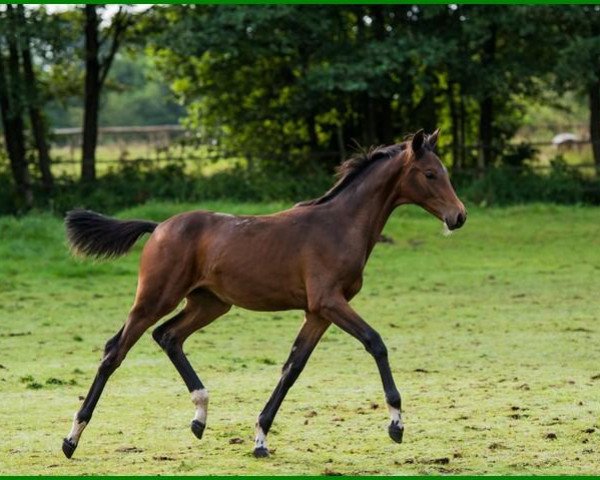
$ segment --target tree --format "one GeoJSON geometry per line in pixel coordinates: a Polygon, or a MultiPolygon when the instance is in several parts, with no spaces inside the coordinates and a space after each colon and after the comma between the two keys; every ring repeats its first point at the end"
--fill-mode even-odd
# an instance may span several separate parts
{"type": "Polygon", "coordinates": [[[555,39],[558,53],[554,68],[557,78],[557,89],[569,88],[586,96],[589,110],[589,133],[597,175],[600,175],[600,6],[596,5],[584,6],[569,5],[559,9],[546,7],[546,18],[560,27],[559,33],[560,37],[555,39]],[[564,38],[569,39],[565,43],[564,38]]]}
{"type": "MultiPolygon", "coordinates": [[[[493,165],[504,150],[507,140],[512,137],[518,127],[519,113],[519,101],[523,98],[539,98],[544,95],[542,83],[538,80],[546,74],[552,53],[547,40],[548,30],[553,26],[539,22],[537,7],[521,6],[492,6],[458,5],[447,10],[447,19],[440,24],[442,28],[439,34],[447,47],[446,68],[450,114],[452,121],[452,134],[464,145],[470,132],[474,130],[478,151],[476,162],[481,173],[489,166],[493,165]]],[[[463,164],[468,160],[462,151],[454,150],[455,164],[463,164]]]]}
{"type": "Polygon", "coordinates": [[[21,4],[15,6],[9,5],[0,13],[1,28],[0,33],[0,100],[7,150],[16,187],[22,204],[30,207],[33,202],[33,194],[29,163],[30,158],[37,156],[37,164],[43,190],[48,194],[52,191],[53,183],[48,135],[48,127],[43,109],[47,102],[53,95],[48,86],[49,82],[44,81],[60,57],[65,45],[65,19],[60,15],[48,15],[44,8],[26,9],[21,4]]]}
{"type": "Polygon", "coordinates": [[[449,128],[454,168],[477,166],[482,175],[486,168],[504,161],[508,141],[517,131],[525,102],[545,99],[557,28],[556,21],[544,21],[539,7],[521,6],[435,5],[363,5],[309,6],[286,5],[251,7],[240,5],[155,7],[146,26],[152,54],[164,76],[188,111],[188,124],[199,129],[207,139],[217,141],[230,154],[245,156],[266,164],[312,166],[311,157],[324,158],[328,166],[346,151],[345,147],[352,139],[367,145],[397,141],[418,128],[433,129],[441,125],[449,128]],[[474,155],[464,147],[470,143],[479,146],[474,155]]]}
{"type": "Polygon", "coordinates": [[[0,49],[0,107],[4,130],[5,141],[11,169],[20,199],[27,208],[31,207],[33,203],[33,195],[27,161],[26,154],[23,114],[24,103],[23,86],[23,80],[21,75],[20,44],[19,40],[17,16],[14,7],[8,3],[2,23],[5,34],[2,40],[8,52],[8,58],[5,59],[4,52],[0,49]]]}
{"type": "Polygon", "coordinates": [[[155,10],[151,19],[153,25],[169,24],[169,28],[159,32],[152,40],[154,55],[164,75],[172,84],[174,90],[188,107],[190,125],[196,126],[207,140],[218,141],[231,155],[283,164],[290,153],[302,155],[308,145],[319,143],[315,116],[323,109],[318,107],[318,101],[325,103],[324,98],[317,99],[309,95],[300,82],[301,76],[309,64],[308,57],[314,43],[321,41],[320,30],[331,25],[331,16],[319,16],[309,12],[299,13],[296,6],[268,6],[252,9],[236,6],[198,6],[174,6],[155,10]]]}
{"type": "Polygon", "coordinates": [[[161,70],[188,108],[190,124],[202,129],[207,137],[216,139],[231,152],[266,162],[289,166],[296,159],[306,169],[312,165],[311,158],[318,157],[330,165],[345,156],[346,146],[353,139],[368,145],[394,142],[421,125],[433,130],[437,124],[436,70],[445,53],[443,45],[419,25],[421,9],[408,6],[266,6],[249,8],[245,6],[196,6],[155,8],[152,17],[154,25],[169,25],[165,31],[155,28],[150,43],[161,70]]]}
{"type": "Polygon", "coordinates": [[[86,4],[84,8],[85,18],[85,76],[84,99],[84,116],[83,133],[81,175],[83,181],[94,181],[96,177],[96,152],[98,133],[98,122],[100,99],[101,93],[114,58],[123,40],[126,30],[132,23],[132,17],[122,6],[113,16],[109,27],[104,31],[102,37],[100,30],[100,18],[98,14],[96,5],[86,4]]]}
{"type": "Polygon", "coordinates": [[[33,65],[30,41],[30,36],[31,24],[27,23],[24,6],[20,3],[17,7],[17,13],[18,23],[20,27],[23,70],[23,78],[25,86],[26,102],[28,107],[31,129],[38,155],[38,164],[44,189],[49,194],[53,188],[53,178],[50,166],[51,164],[50,153],[47,138],[47,128],[44,116],[41,107],[41,99],[36,76],[33,65]]]}

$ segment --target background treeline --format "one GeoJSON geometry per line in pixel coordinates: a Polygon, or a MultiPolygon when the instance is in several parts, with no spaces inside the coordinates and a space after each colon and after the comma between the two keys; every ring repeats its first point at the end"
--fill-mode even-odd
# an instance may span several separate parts
{"type": "Polygon", "coordinates": [[[503,203],[536,200],[560,202],[600,202],[600,6],[353,5],[293,6],[170,5],[149,8],[85,6],[58,12],[37,6],[7,5],[0,10],[0,105],[5,147],[0,152],[0,212],[13,212],[51,203],[58,211],[76,204],[113,208],[154,198],[196,199],[220,197],[257,200],[279,198],[292,200],[319,193],[326,185],[334,165],[351,153],[353,143],[369,145],[397,142],[413,130],[442,128],[440,151],[462,191],[475,201],[503,203]],[[187,140],[216,152],[219,159],[230,159],[229,168],[207,175],[191,175],[185,159],[160,167],[130,161],[99,175],[97,165],[98,125],[171,123],[180,121],[188,128],[187,140]],[[596,169],[583,174],[559,157],[550,159],[547,171],[533,170],[537,152],[535,146],[514,142],[532,110],[550,107],[557,117],[578,110],[588,119],[587,137],[592,145],[590,160],[596,169]],[[53,164],[51,127],[81,126],[79,175],[56,175],[53,164]]]}

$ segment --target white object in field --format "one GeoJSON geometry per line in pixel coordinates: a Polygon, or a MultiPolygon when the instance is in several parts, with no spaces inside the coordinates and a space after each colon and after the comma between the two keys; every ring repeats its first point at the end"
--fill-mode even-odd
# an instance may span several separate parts
{"type": "Polygon", "coordinates": [[[552,140],[552,144],[556,146],[567,145],[571,145],[579,142],[582,140],[577,135],[572,133],[564,132],[565,133],[560,133],[554,136],[552,140]]]}

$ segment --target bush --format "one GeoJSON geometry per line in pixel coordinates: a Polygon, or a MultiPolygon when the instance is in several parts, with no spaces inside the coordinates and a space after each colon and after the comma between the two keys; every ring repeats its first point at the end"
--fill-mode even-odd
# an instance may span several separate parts
{"type": "MultiPolygon", "coordinates": [[[[198,202],[206,200],[230,200],[242,202],[285,201],[294,202],[319,196],[331,186],[333,180],[330,174],[316,171],[310,174],[300,175],[291,171],[279,170],[268,171],[258,170],[249,171],[241,167],[207,176],[187,175],[182,165],[174,163],[164,167],[149,167],[142,162],[131,162],[110,171],[92,184],[85,184],[68,177],[56,178],[56,189],[49,199],[39,187],[35,190],[36,207],[61,214],[75,207],[82,207],[109,213],[154,200],[164,200],[184,202],[198,202]]],[[[580,175],[577,170],[567,165],[560,157],[553,161],[549,172],[539,173],[525,166],[504,165],[492,168],[482,177],[465,173],[453,176],[453,181],[461,198],[469,202],[491,205],[503,205],[541,201],[562,204],[587,203],[600,205],[600,181],[580,175]]],[[[0,214],[17,214],[22,212],[8,169],[0,169],[0,214]]]]}
{"type": "MultiPolygon", "coordinates": [[[[56,189],[49,199],[40,188],[35,190],[36,208],[54,211],[61,214],[75,207],[89,208],[109,213],[128,207],[141,204],[151,200],[165,200],[187,202],[225,199],[239,201],[252,201],[256,202],[280,200],[294,202],[319,195],[329,187],[332,181],[330,176],[324,173],[296,176],[284,171],[265,172],[258,170],[251,173],[241,167],[209,176],[195,176],[186,174],[182,165],[174,164],[157,168],[150,168],[139,162],[132,162],[112,170],[92,184],[81,183],[69,177],[56,178],[56,189]]],[[[10,175],[6,170],[0,171],[0,214],[17,214],[21,211],[10,175]]]]}
{"type": "Polygon", "coordinates": [[[581,203],[600,204],[600,180],[582,176],[578,170],[567,165],[562,158],[558,157],[551,162],[550,172],[537,172],[525,166],[517,168],[511,165],[504,165],[490,169],[480,178],[460,176],[455,181],[462,196],[478,204],[497,205],[506,205],[518,203],[541,202],[546,202],[558,204],[572,204],[581,203]]]}

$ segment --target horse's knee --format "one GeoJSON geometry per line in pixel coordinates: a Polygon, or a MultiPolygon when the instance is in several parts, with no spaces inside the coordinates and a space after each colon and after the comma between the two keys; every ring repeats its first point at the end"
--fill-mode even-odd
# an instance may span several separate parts
{"type": "Polygon", "coordinates": [[[105,355],[100,364],[99,369],[99,374],[108,376],[112,374],[120,365],[123,359],[123,356],[119,354],[115,347],[105,355]]]}
{"type": "Polygon", "coordinates": [[[120,366],[122,359],[119,350],[119,343],[121,339],[123,328],[121,328],[118,333],[107,341],[104,348],[104,354],[99,367],[99,373],[109,375],[120,366]]]}
{"type": "Polygon", "coordinates": [[[169,355],[170,355],[177,351],[180,346],[180,343],[177,338],[172,335],[166,330],[162,326],[157,328],[153,331],[152,335],[154,339],[163,350],[169,355]]]}
{"type": "Polygon", "coordinates": [[[117,334],[112,337],[106,342],[104,350],[104,355],[106,356],[113,350],[117,347],[123,331],[123,327],[122,327],[117,334]]]}

